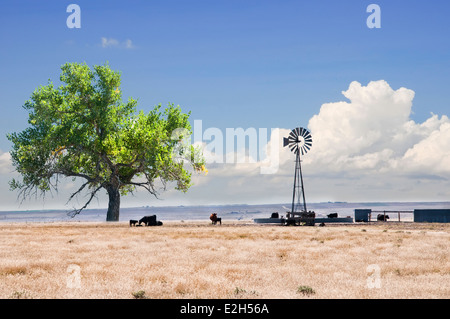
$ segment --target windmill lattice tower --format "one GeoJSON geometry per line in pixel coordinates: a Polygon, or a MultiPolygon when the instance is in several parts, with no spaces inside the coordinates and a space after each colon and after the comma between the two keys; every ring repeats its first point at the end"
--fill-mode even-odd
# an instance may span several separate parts
{"type": "Polygon", "coordinates": [[[295,224],[305,221],[307,225],[314,224],[315,213],[307,211],[304,187],[301,164],[301,156],[305,155],[311,148],[312,144],[312,137],[310,133],[306,128],[298,127],[291,131],[288,137],[283,139],[283,145],[284,147],[288,146],[292,152],[296,153],[295,169],[292,202],[291,212],[288,212],[288,222],[295,224]]]}

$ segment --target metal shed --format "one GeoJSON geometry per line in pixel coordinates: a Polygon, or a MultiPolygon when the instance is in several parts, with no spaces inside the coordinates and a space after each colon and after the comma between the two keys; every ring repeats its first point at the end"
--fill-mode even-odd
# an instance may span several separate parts
{"type": "Polygon", "coordinates": [[[450,209],[415,209],[414,212],[414,222],[430,222],[445,223],[449,223],[450,221],[450,209]]]}
{"type": "Polygon", "coordinates": [[[371,209],[356,209],[354,210],[355,222],[369,222],[370,215],[372,211],[371,209]]]}

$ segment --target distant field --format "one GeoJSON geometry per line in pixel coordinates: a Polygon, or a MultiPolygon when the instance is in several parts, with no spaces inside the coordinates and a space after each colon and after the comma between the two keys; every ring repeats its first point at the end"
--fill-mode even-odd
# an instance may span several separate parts
{"type": "Polygon", "coordinates": [[[293,227],[258,225],[248,222],[226,222],[215,227],[208,222],[168,222],[159,227],[130,228],[127,223],[85,222],[50,223],[16,223],[0,224],[0,298],[284,298],[450,298],[450,224],[386,223],[330,225],[323,227],[293,227]]]}

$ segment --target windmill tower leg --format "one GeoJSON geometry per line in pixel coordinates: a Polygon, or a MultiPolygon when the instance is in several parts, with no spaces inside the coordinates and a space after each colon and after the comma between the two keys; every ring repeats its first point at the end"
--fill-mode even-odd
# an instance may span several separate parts
{"type": "MultiPolygon", "coordinates": [[[[295,208],[295,203],[296,195],[298,187],[297,182],[298,171],[298,167],[299,161],[298,160],[299,158],[298,153],[296,157],[295,168],[294,180],[293,191],[293,195],[292,202],[291,213],[293,213],[296,211],[295,208]]],[[[298,195],[297,198],[298,200],[298,195]]]]}
{"type": "Polygon", "coordinates": [[[300,153],[299,151],[296,155],[296,159],[294,179],[293,194],[291,212],[297,212],[298,209],[302,206],[304,212],[307,212],[305,196],[303,179],[302,175],[301,162],[300,153]],[[303,199],[303,204],[301,204],[301,199],[303,199]]]}
{"type": "Polygon", "coordinates": [[[305,198],[305,194],[303,180],[302,174],[301,163],[300,155],[298,154],[297,153],[298,157],[298,161],[299,171],[301,183],[301,189],[303,200],[303,211],[306,212],[307,212],[306,202],[305,198]]]}

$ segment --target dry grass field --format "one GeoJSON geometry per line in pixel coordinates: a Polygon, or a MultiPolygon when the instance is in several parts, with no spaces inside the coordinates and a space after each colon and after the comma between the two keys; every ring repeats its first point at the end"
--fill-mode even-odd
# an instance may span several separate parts
{"type": "Polygon", "coordinates": [[[220,226],[201,221],[197,222],[166,222],[163,226],[130,228],[126,222],[112,223],[70,222],[66,223],[18,223],[0,224],[0,298],[230,298],[234,299],[283,298],[450,298],[450,224],[383,223],[344,225],[328,225],[324,227],[288,227],[226,221],[220,226]]]}

